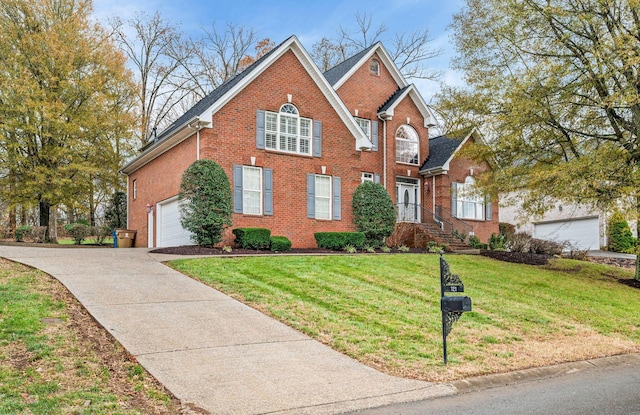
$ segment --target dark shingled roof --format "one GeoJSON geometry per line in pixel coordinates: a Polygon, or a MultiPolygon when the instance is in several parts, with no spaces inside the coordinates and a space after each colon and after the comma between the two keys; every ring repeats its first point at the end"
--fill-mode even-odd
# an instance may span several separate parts
{"type": "Polygon", "coordinates": [[[462,139],[455,139],[444,136],[440,136],[429,140],[429,155],[419,170],[422,171],[426,171],[443,167],[446,162],[458,148],[464,140],[462,139]]]}
{"type": "Polygon", "coordinates": [[[236,85],[245,77],[251,73],[260,63],[277,50],[285,43],[289,41],[290,37],[277,46],[234,77],[227,80],[198,102],[159,134],[157,139],[149,141],[142,149],[143,150],[149,146],[166,138],[186,122],[203,112],[212,105],[236,85]]]}
{"type": "Polygon", "coordinates": [[[401,88],[397,89],[394,93],[378,110],[378,112],[383,112],[390,108],[399,98],[410,86],[410,85],[403,88],[401,88]]]}
{"type": "Polygon", "coordinates": [[[363,56],[367,54],[370,50],[378,45],[378,43],[376,43],[349,58],[333,67],[328,70],[323,74],[332,87],[361,60],[363,56]]]}

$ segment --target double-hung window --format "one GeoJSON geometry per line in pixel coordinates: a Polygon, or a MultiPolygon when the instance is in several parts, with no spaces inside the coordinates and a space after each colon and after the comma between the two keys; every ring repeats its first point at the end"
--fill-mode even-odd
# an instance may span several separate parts
{"type": "Polygon", "coordinates": [[[316,219],[323,219],[327,220],[331,219],[331,176],[317,175],[315,177],[315,209],[316,219]]]}
{"type": "Polygon", "coordinates": [[[265,117],[265,148],[280,151],[307,155],[311,155],[312,141],[312,120],[307,118],[300,117],[297,108],[293,105],[288,103],[283,105],[278,113],[272,112],[266,112],[265,117]]]}
{"type": "Polygon", "coordinates": [[[233,193],[234,213],[238,213],[250,215],[273,215],[273,173],[272,169],[253,166],[234,165],[233,170],[233,193]]]}
{"type": "Polygon", "coordinates": [[[312,218],[324,220],[341,220],[341,179],[338,177],[325,175],[307,174],[307,198],[308,218],[312,218]]]}
{"type": "Polygon", "coordinates": [[[463,183],[452,183],[452,212],[454,216],[461,219],[480,220],[491,220],[491,203],[485,201],[485,197],[478,194],[475,188],[475,181],[472,176],[468,176],[463,183]]]}
{"type": "Polygon", "coordinates": [[[262,169],[258,167],[247,166],[243,166],[243,181],[242,179],[243,187],[242,191],[243,205],[243,214],[262,215],[262,169]]]}

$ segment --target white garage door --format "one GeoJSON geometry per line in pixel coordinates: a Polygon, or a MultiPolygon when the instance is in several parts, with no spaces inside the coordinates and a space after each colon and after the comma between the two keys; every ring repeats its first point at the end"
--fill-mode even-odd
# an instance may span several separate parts
{"type": "Polygon", "coordinates": [[[191,233],[183,228],[180,222],[179,200],[175,199],[158,205],[158,223],[157,227],[158,231],[157,247],[164,247],[188,245],[194,245],[190,238],[191,233]]]}
{"type": "Polygon", "coordinates": [[[559,242],[569,241],[575,249],[580,249],[599,250],[600,246],[599,239],[599,222],[598,217],[592,217],[590,218],[585,218],[534,224],[534,237],[540,239],[553,240],[559,242]]]}

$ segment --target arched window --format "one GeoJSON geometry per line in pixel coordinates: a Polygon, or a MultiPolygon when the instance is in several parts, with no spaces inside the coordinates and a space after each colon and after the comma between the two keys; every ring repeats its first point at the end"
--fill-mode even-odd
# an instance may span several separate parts
{"type": "Polygon", "coordinates": [[[370,73],[374,75],[379,75],[380,66],[379,62],[375,59],[372,59],[370,62],[370,73]]]}
{"type": "Polygon", "coordinates": [[[409,164],[418,165],[419,161],[419,138],[417,132],[410,125],[401,125],[396,132],[396,162],[409,164]]]}
{"type": "Polygon", "coordinates": [[[265,129],[266,135],[265,144],[266,148],[281,151],[291,152],[303,154],[311,154],[312,120],[307,118],[300,117],[298,110],[294,105],[289,103],[282,105],[278,113],[270,112],[266,112],[266,122],[265,129]]]}

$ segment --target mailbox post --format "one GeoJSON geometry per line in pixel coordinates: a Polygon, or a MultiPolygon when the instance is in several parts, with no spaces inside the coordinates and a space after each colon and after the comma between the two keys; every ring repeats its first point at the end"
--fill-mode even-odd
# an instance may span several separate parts
{"type": "Polygon", "coordinates": [[[454,323],[459,319],[463,312],[472,311],[472,306],[471,298],[467,296],[446,296],[445,293],[460,293],[464,292],[464,285],[457,274],[452,274],[448,264],[443,257],[442,253],[440,253],[441,298],[442,325],[443,339],[443,346],[444,364],[447,365],[447,337],[451,330],[454,323]]]}

